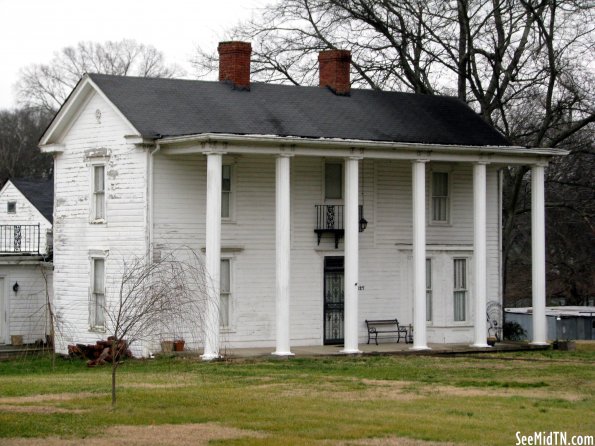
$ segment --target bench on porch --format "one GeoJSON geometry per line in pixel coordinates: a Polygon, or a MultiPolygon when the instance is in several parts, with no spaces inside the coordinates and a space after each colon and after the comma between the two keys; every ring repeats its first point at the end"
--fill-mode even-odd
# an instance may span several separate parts
{"type": "Polygon", "coordinates": [[[408,329],[400,325],[398,320],[396,319],[370,320],[365,320],[368,332],[368,345],[372,337],[374,338],[376,345],[378,345],[378,336],[397,337],[397,344],[401,338],[405,339],[406,344],[410,342],[410,338],[408,335],[408,329]]]}

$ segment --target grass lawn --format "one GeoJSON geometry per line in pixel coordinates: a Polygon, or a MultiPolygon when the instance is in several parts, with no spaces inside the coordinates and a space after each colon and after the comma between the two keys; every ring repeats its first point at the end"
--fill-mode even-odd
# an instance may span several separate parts
{"type": "Polygon", "coordinates": [[[88,369],[82,361],[58,359],[53,372],[47,356],[0,362],[0,444],[28,445],[81,444],[83,437],[88,444],[207,444],[329,444],[335,445],[362,444],[433,444],[439,442],[457,444],[514,445],[517,431],[525,435],[538,431],[564,431],[570,434],[595,435],[595,352],[532,351],[520,353],[482,354],[453,357],[423,356],[385,356],[241,360],[225,362],[204,363],[197,359],[173,357],[128,361],[119,368],[119,405],[113,412],[110,407],[110,367],[88,369]]]}

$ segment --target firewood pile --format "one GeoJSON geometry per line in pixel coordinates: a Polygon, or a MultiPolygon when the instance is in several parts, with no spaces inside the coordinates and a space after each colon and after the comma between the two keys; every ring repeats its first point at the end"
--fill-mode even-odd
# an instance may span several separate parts
{"type": "Polygon", "coordinates": [[[100,340],[95,343],[97,344],[77,344],[68,346],[68,353],[70,357],[77,358],[87,359],[87,367],[93,367],[112,362],[115,356],[117,361],[127,358],[131,358],[132,354],[125,340],[121,340],[116,343],[115,348],[116,354],[112,355],[112,348],[114,337],[109,336],[107,340],[100,340]]]}

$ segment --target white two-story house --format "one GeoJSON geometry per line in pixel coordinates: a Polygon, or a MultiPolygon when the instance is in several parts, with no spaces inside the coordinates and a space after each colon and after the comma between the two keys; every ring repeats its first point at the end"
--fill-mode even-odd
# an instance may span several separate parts
{"type": "Polygon", "coordinates": [[[250,43],[239,42],[220,43],[220,82],[85,75],[66,101],[40,141],[42,151],[55,154],[54,288],[57,311],[70,322],[71,333],[60,347],[63,351],[67,342],[91,342],[105,336],[101,303],[113,293],[109,288],[121,272],[123,257],[188,245],[203,255],[207,275],[213,281],[204,318],[205,336],[199,343],[207,360],[219,356],[222,347],[270,347],[273,354],[290,356],[293,345],[343,344],[344,353],[356,353],[367,335],[365,320],[395,318],[414,329],[412,349],[427,349],[429,343],[466,343],[486,348],[486,305],[502,300],[501,245],[501,168],[510,165],[531,165],[533,184],[533,300],[535,323],[533,342],[545,344],[544,167],[557,150],[512,146],[464,103],[449,97],[350,89],[350,53],[344,50],[320,53],[320,87],[303,87],[250,82],[250,43]]]}

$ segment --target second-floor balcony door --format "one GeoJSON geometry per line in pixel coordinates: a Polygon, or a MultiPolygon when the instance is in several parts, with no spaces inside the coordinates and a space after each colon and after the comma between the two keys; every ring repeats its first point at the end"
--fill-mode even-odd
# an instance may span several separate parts
{"type": "Polygon", "coordinates": [[[344,257],[325,257],[324,262],[324,344],[342,344],[344,340],[344,257]]]}

